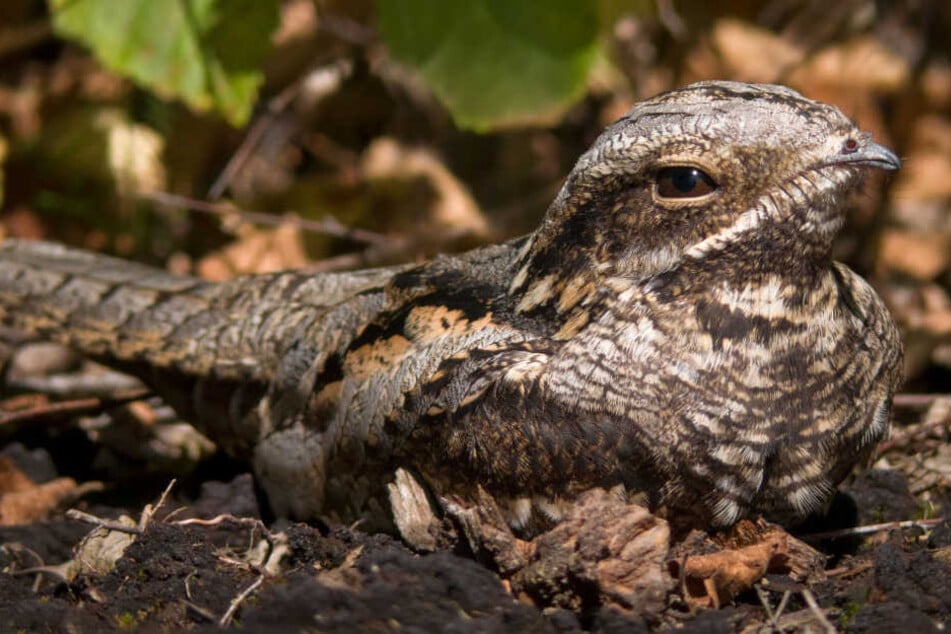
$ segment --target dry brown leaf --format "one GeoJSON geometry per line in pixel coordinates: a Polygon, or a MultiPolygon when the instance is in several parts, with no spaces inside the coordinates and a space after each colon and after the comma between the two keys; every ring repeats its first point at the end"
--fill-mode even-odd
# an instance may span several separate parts
{"type": "Polygon", "coordinates": [[[60,478],[38,485],[20,471],[12,461],[4,457],[0,457],[0,525],[6,526],[27,524],[47,519],[51,513],[63,503],[72,500],[81,495],[84,490],[72,478],[60,478]]]}
{"type": "Polygon", "coordinates": [[[425,489],[413,474],[401,468],[396,470],[394,481],[386,486],[394,521],[401,537],[416,550],[426,552],[436,551],[438,545],[436,534],[439,522],[425,489]]]}
{"type": "Polygon", "coordinates": [[[892,199],[892,216],[905,227],[921,230],[951,232],[951,216],[948,212],[948,206],[951,201],[951,122],[937,115],[920,117],[916,122],[907,157],[903,157],[904,166],[896,177],[892,199]]]}
{"type": "Polygon", "coordinates": [[[883,233],[877,263],[880,271],[895,271],[921,281],[933,280],[951,265],[951,233],[910,231],[892,229],[883,233]]]}
{"type": "Polygon", "coordinates": [[[13,461],[4,456],[0,456],[0,496],[4,496],[10,493],[20,492],[32,490],[36,486],[31,479],[24,474],[16,465],[13,461]]]}
{"type": "Polygon", "coordinates": [[[799,85],[820,84],[835,85],[838,89],[859,90],[879,92],[894,92],[900,90],[909,82],[911,72],[906,60],[894,52],[873,36],[863,35],[851,39],[840,45],[827,47],[796,69],[790,78],[790,82],[799,85]]]}
{"type": "Polygon", "coordinates": [[[890,306],[905,329],[907,335],[918,334],[939,338],[951,335],[951,299],[946,290],[937,284],[924,284],[915,288],[911,294],[890,293],[888,297],[890,306]]]}
{"type": "MultiPolygon", "coordinates": [[[[83,573],[98,576],[108,574],[123,555],[125,551],[138,537],[134,533],[111,529],[105,526],[97,526],[86,535],[77,547],[74,559],[79,565],[83,573]]],[[[133,529],[138,526],[137,522],[129,516],[122,515],[116,523],[133,529]]]]}
{"type": "Polygon", "coordinates": [[[360,591],[366,583],[366,579],[355,566],[364,550],[364,545],[360,544],[349,551],[340,565],[328,570],[318,570],[317,577],[322,586],[352,592],[360,591]]]}
{"type": "MultiPolygon", "coordinates": [[[[913,155],[906,160],[905,166],[902,171],[903,177],[896,185],[895,197],[903,203],[909,200],[928,200],[935,199],[944,201],[951,197],[951,156],[940,149],[913,155]]],[[[936,134],[942,129],[935,125],[934,129],[936,134]]]]}
{"type": "Polygon", "coordinates": [[[241,238],[222,249],[206,256],[199,261],[196,268],[199,276],[210,281],[223,281],[242,274],[265,273],[283,270],[301,268],[310,263],[302,243],[299,229],[289,224],[270,229],[262,229],[249,226],[241,227],[241,238]]]}
{"type": "Polygon", "coordinates": [[[800,48],[770,31],[736,19],[721,19],[715,24],[711,35],[713,44],[726,68],[726,73],[730,78],[740,81],[765,82],[769,83],[777,81],[783,72],[798,65],[805,54],[800,48]]]}
{"type": "Polygon", "coordinates": [[[509,576],[524,568],[533,552],[533,543],[521,540],[516,537],[505,520],[494,498],[481,487],[477,485],[477,503],[473,506],[465,506],[449,500],[443,500],[443,504],[449,514],[460,528],[472,551],[479,558],[492,562],[503,576],[509,576]]]}
{"type": "Polygon", "coordinates": [[[479,487],[477,504],[465,507],[444,498],[441,502],[478,559],[492,562],[514,596],[520,601],[575,610],[592,607],[591,602],[641,614],[651,614],[662,608],[675,582],[664,573],[663,564],[668,555],[670,531],[667,522],[653,515],[645,508],[627,501],[618,492],[593,489],[583,494],[567,509],[564,517],[552,529],[537,536],[529,542],[518,539],[511,531],[494,499],[479,487]]]}
{"type": "Polygon", "coordinates": [[[47,233],[43,220],[30,208],[23,206],[15,206],[4,212],[2,229],[0,227],[0,238],[15,237],[29,239],[42,239],[46,237],[47,233]]]}
{"type": "Polygon", "coordinates": [[[422,178],[430,183],[436,195],[424,224],[428,231],[446,241],[463,237],[486,238],[489,234],[488,222],[466,186],[433,154],[423,149],[406,147],[389,138],[382,138],[373,142],[366,151],[362,160],[362,170],[367,179],[407,179],[422,178]]]}
{"type": "Polygon", "coordinates": [[[103,110],[96,118],[95,123],[105,134],[107,143],[109,167],[119,193],[123,195],[139,194],[146,192],[164,191],[167,178],[166,169],[162,159],[165,139],[150,127],[130,121],[118,110],[103,110]]]}
{"type": "Polygon", "coordinates": [[[312,0],[290,0],[281,4],[281,15],[278,27],[273,33],[271,37],[274,48],[279,48],[302,39],[313,37],[318,27],[316,6],[312,0]]]}
{"type": "Polygon", "coordinates": [[[920,283],[914,287],[894,285],[882,287],[887,304],[901,326],[904,334],[904,376],[909,377],[919,376],[935,360],[933,356],[941,344],[948,342],[951,335],[951,301],[946,290],[936,283],[920,283]]]}
{"type": "Polygon", "coordinates": [[[684,597],[688,602],[698,606],[717,608],[730,601],[739,593],[752,587],[754,583],[764,576],[773,557],[785,552],[786,542],[780,538],[741,548],[690,557],[684,559],[682,573],[678,568],[678,575],[682,575],[684,582],[684,597]]]}
{"type": "Polygon", "coordinates": [[[951,336],[951,311],[936,311],[927,313],[921,316],[920,320],[915,324],[931,334],[936,336],[943,337],[951,336]]]}
{"type": "Polygon", "coordinates": [[[946,61],[936,60],[929,64],[923,71],[920,78],[921,89],[928,103],[936,109],[946,108],[951,105],[951,68],[946,61]]]}
{"type": "Polygon", "coordinates": [[[708,607],[717,608],[730,601],[740,593],[749,589],[769,572],[788,575],[792,581],[810,581],[822,578],[825,558],[817,551],[791,536],[781,528],[761,520],[754,522],[743,520],[728,532],[711,537],[696,532],[682,543],[677,558],[668,561],[668,569],[672,576],[680,580],[685,601],[692,607],[708,607]]]}

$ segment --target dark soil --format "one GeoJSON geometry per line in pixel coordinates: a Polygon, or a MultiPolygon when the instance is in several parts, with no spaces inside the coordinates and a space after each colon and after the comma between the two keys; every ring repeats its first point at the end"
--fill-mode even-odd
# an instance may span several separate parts
{"type": "MultiPolygon", "coordinates": [[[[245,632],[304,631],[337,632],[369,631],[378,632],[644,632],[676,627],[688,632],[822,631],[800,593],[792,592],[772,631],[764,602],[775,611],[784,590],[742,594],[727,607],[690,613],[674,593],[661,612],[644,618],[601,606],[580,615],[563,609],[544,609],[512,595],[496,573],[461,552],[414,553],[392,536],[366,534],[354,529],[277,522],[268,527],[286,549],[278,575],[262,575],[261,569],[241,561],[248,548],[261,542],[261,530],[228,522],[212,526],[178,524],[179,514],[165,521],[153,520],[106,575],[80,574],[68,582],[50,571],[40,573],[36,568],[68,561],[90,526],[62,518],[32,525],[0,528],[0,620],[4,631],[208,631],[220,629],[219,621],[240,594],[260,580],[260,586],[241,601],[229,626],[245,632]]],[[[930,632],[951,622],[951,525],[945,523],[927,533],[915,528],[878,533],[851,546],[829,541],[819,545],[831,557],[829,578],[809,588],[836,627],[845,632],[930,632]]],[[[853,482],[837,505],[848,515],[904,518],[915,503],[900,473],[871,470],[853,482]]],[[[204,518],[224,513],[246,516],[257,506],[251,480],[245,473],[228,483],[207,482],[196,498],[167,500],[164,510],[185,503],[204,518]]],[[[85,510],[101,517],[116,517],[121,509],[96,503],[85,510]]]]}

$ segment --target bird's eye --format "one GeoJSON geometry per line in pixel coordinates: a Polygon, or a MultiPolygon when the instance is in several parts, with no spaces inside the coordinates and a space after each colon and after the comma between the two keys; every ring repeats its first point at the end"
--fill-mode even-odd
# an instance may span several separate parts
{"type": "Polygon", "coordinates": [[[718,187],[715,181],[707,174],[698,168],[685,166],[663,168],[657,173],[656,182],[656,194],[663,198],[693,198],[703,196],[712,192],[718,187]]]}

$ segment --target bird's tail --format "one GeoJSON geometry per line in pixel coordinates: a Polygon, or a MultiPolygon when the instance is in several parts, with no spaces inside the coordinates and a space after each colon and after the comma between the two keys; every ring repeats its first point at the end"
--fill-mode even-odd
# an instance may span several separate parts
{"type": "MultiPolygon", "coordinates": [[[[0,324],[15,334],[64,343],[87,355],[111,362],[146,362],[160,366],[176,363],[190,365],[182,329],[197,318],[207,324],[207,314],[211,307],[208,295],[210,284],[194,278],[171,275],[161,270],[118,259],[44,242],[9,240],[0,243],[0,324]]],[[[195,335],[201,334],[195,323],[195,335]]]]}

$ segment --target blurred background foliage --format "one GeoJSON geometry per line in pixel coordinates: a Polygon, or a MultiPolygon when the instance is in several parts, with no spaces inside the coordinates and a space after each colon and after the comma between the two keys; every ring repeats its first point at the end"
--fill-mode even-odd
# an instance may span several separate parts
{"type": "Polygon", "coordinates": [[[875,178],[850,204],[850,220],[836,254],[873,280],[906,330],[909,389],[951,392],[951,61],[951,4],[944,0],[779,0],[706,3],[669,0],[474,0],[456,3],[439,0],[122,0],[4,0],[0,5],[0,229],[4,236],[51,239],[127,256],[212,279],[289,267],[329,270],[411,259],[512,237],[535,227],[571,165],[601,129],[640,99],[694,80],[713,78],[785,83],[812,97],[836,104],[906,160],[899,175],[875,178]]]}

